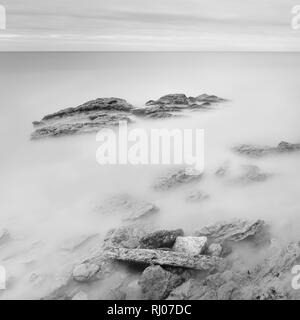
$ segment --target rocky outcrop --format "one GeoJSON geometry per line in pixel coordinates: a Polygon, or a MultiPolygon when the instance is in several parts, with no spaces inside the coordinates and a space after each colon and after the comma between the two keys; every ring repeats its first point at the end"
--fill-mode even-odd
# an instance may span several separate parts
{"type": "Polygon", "coordinates": [[[262,157],[267,155],[271,155],[291,152],[298,151],[300,150],[300,144],[294,144],[283,141],[276,146],[278,147],[264,146],[260,146],[244,144],[236,147],[233,150],[237,153],[250,157],[262,157]]]}
{"type": "Polygon", "coordinates": [[[195,256],[188,254],[180,252],[150,249],[137,249],[115,248],[111,248],[107,253],[107,257],[120,261],[128,262],[138,264],[156,265],[167,266],[179,267],[198,270],[205,271],[212,270],[218,266],[220,259],[216,257],[212,257],[203,255],[197,255],[195,256]]]}
{"type": "Polygon", "coordinates": [[[165,270],[160,266],[148,266],[143,272],[139,281],[139,284],[141,287],[144,298],[148,300],[158,300],[165,299],[169,295],[172,290],[180,285],[184,281],[182,277],[178,275],[172,273],[165,270]]]}
{"type": "Polygon", "coordinates": [[[196,181],[202,178],[203,174],[203,172],[192,168],[181,168],[179,169],[174,169],[170,170],[164,175],[158,178],[153,185],[154,189],[158,191],[161,190],[168,190],[175,187],[188,183],[196,181]]]}
{"type": "Polygon", "coordinates": [[[137,220],[144,219],[151,216],[159,211],[159,208],[153,204],[141,199],[131,196],[127,194],[116,195],[111,197],[105,201],[102,205],[95,209],[98,213],[108,215],[120,215],[123,221],[127,221],[132,222],[137,220]]]}
{"type": "Polygon", "coordinates": [[[188,97],[184,94],[169,94],[162,97],[157,100],[151,100],[146,103],[146,108],[133,109],[134,115],[152,118],[165,118],[169,117],[176,116],[178,112],[189,109],[196,110],[205,110],[209,108],[212,104],[219,103],[227,101],[226,100],[213,95],[209,95],[205,94],[194,97],[188,97]]]}
{"type": "Polygon", "coordinates": [[[299,290],[294,290],[291,284],[292,276],[291,271],[295,265],[299,264],[300,254],[300,247],[298,242],[293,242],[287,245],[279,245],[271,246],[264,251],[266,256],[262,261],[258,260],[255,264],[250,265],[242,259],[238,257],[233,260],[231,269],[209,275],[204,280],[190,279],[172,291],[167,299],[173,300],[205,300],[209,299],[228,300],[276,300],[299,299],[300,295],[299,290]]]}
{"type": "Polygon", "coordinates": [[[130,117],[133,106],[131,105],[125,100],[117,98],[98,98],[98,99],[87,102],[77,107],[64,109],[52,114],[47,115],[43,117],[42,121],[34,121],[33,124],[36,129],[31,136],[32,139],[38,139],[48,137],[54,137],[77,134],[96,132],[100,129],[117,125],[121,121],[132,122],[130,117]]]}
{"type": "Polygon", "coordinates": [[[182,236],[183,236],[183,231],[182,229],[178,229],[176,230],[159,230],[152,233],[148,234],[141,238],[140,243],[140,247],[143,248],[153,249],[160,248],[172,248],[175,242],[177,237],[182,236]]]}

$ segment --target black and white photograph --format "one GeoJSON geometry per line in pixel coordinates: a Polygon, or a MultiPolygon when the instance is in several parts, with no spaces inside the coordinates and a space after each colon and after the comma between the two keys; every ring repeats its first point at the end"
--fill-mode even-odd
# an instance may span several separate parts
{"type": "MultiPolygon", "coordinates": [[[[124,301],[158,301],[166,306],[201,300],[300,300],[300,0],[52,0],[0,0],[0,300],[90,300],[109,301],[106,316],[129,315],[141,319],[146,310],[139,307],[123,308],[124,301]]],[[[167,313],[175,319],[177,310],[148,308],[154,318],[167,313]]],[[[189,304],[180,310],[187,318],[192,313],[189,304]]]]}

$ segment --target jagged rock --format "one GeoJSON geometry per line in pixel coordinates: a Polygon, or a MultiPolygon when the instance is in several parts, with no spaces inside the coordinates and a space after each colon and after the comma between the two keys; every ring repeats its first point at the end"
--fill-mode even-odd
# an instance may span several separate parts
{"type": "Polygon", "coordinates": [[[254,165],[244,165],[246,166],[242,166],[244,173],[241,175],[234,181],[247,184],[249,183],[256,182],[263,182],[265,181],[273,175],[271,174],[262,172],[260,168],[258,166],[254,165]]]}
{"type": "Polygon", "coordinates": [[[96,132],[100,129],[117,125],[122,121],[131,122],[130,113],[133,108],[134,107],[125,101],[125,100],[117,98],[100,98],[88,102],[75,108],[67,108],[52,114],[47,115],[40,121],[34,121],[33,124],[36,129],[31,136],[32,139],[38,139],[51,136],[53,137],[83,133],[87,133],[96,132]]]}
{"type": "Polygon", "coordinates": [[[293,144],[283,141],[279,143],[277,147],[265,146],[258,146],[245,144],[235,147],[233,150],[238,153],[244,155],[251,157],[260,157],[272,154],[277,154],[289,152],[298,151],[300,150],[300,144],[293,144]]]}
{"type": "Polygon", "coordinates": [[[186,201],[191,202],[200,202],[206,200],[208,200],[210,198],[209,194],[207,194],[199,190],[194,190],[187,196],[186,201]]]}
{"type": "Polygon", "coordinates": [[[150,300],[160,300],[166,298],[173,289],[180,285],[184,281],[181,277],[165,270],[159,266],[148,266],[144,271],[139,281],[139,286],[140,284],[145,299],[150,300]]]}
{"type": "Polygon", "coordinates": [[[145,218],[151,216],[159,211],[158,207],[153,204],[126,194],[120,194],[122,195],[117,195],[110,198],[104,202],[101,206],[95,210],[103,214],[116,215],[122,215],[124,221],[134,221],[145,218]]]}
{"type": "Polygon", "coordinates": [[[199,255],[203,253],[206,248],[207,242],[207,238],[205,237],[191,237],[189,236],[185,237],[179,236],[178,238],[177,236],[175,243],[173,247],[173,250],[179,252],[183,252],[192,255],[199,255]]]}
{"type": "Polygon", "coordinates": [[[177,237],[182,236],[183,236],[183,231],[182,229],[179,229],[175,230],[162,230],[156,231],[145,236],[141,238],[140,242],[141,248],[155,249],[158,248],[171,248],[174,244],[177,237]]]}
{"type": "Polygon", "coordinates": [[[184,94],[169,94],[162,97],[157,100],[151,100],[146,103],[146,106],[157,105],[172,105],[191,106],[195,106],[195,104],[199,103],[203,104],[206,103],[206,105],[210,103],[218,103],[227,101],[214,95],[211,95],[203,94],[196,97],[189,97],[189,98],[184,94]]]}
{"type": "Polygon", "coordinates": [[[197,236],[206,236],[210,243],[219,243],[226,244],[227,247],[231,243],[235,243],[243,241],[251,241],[251,243],[256,245],[263,244],[269,241],[270,237],[267,226],[263,220],[257,220],[251,221],[240,219],[235,219],[229,222],[218,222],[214,224],[204,227],[194,234],[197,236]]]}
{"type": "Polygon", "coordinates": [[[208,254],[212,256],[217,256],[217,257],[221,256],[222,252],[222,246],[218,243],[213,243],[210,245],[209,246],[207,250],[207,254],[208,254]]]}
{"type": "Polygon", "coordinates": [[[203,256],[195,256],[180,252],[169,251],[149,249],[135,249],[115,248],[111,248],[107,253],[107,257],[111,259],[128,262],[140,264],[158,265],[167,266],[180,267],[206,271],[211,270],[219,266],[220,259],[216,257],[203,256]]]}
{"type": "Polygon", "coordinates": [[[155,190],[167,190],[174,187],[199,180],[203,175],[202,171],[197,170],[192,168],[182,168],[180,169],[173,169],[168,171],[165,175],[158,178],[155,182],[153,186],[155,190]]]}
{"type": "Polygon", "coordinates": [[[85,262],[75,267],[72,273],[73,278],[75,281],[82,282],[88,282],[93,280],[99,270],[99,266],[93,263],[87,262],[85,262]]]}

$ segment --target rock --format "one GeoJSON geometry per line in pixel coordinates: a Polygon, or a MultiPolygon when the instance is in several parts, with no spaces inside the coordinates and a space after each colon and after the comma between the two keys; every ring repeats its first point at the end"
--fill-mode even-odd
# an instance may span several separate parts
{"type": "Polygon", "coordinates": [[[180,236],[179,238],[178,236],[173,247],[173,250],[179,252],[183,252],[192,255],[201,255],[204,251],[206,248],[207,242],[207,238],[205,237],[193,237],[187,236],[189,237],[184,237],[180,236]]]}
{"type": "Polygon", "coordinates": [[[87,262],[85,262],[75,267],[72,273],[73,279],[78,282],[88,282],[94,280],[96,275],[100,268],[99,267],[99,266],[93,263],[87,262]]]}
{"type": "Polygon", "coordinates": [[[165,299],[173,289],[180,285],[184,281],[181,277],[165,270],[159,266],[148,266],[144,271],[139,281],[139,285],[141,286],[142,292],[146,300],[158,300],[165,299]]]}
{"type": "Polygon", "coordinates": [[[176,230],[161,230],[148,234],[141,238],[140,242],[141,248],[155,249],[158,248],[171,248],[174,244],[177,237],[182,236],[183,236],[183,231],[182,229],[178,229],[176,230]]]}
{"type": "Polygon", "coordinates": [[[258,166],[254,165],[244,165],[246,166],[242,166],[244,173],[239,176],[239,177],[235,179],[235,181],[241,183],[246,184],[254,182],[263,182],[265,181],[273,175],[271,174],[262,172],[260,168],[258,166]]]}
{"type": "Polygon", "coordinates": [[[218,266],[220,259],[216,257],[203,256],[195,256],[181,252],[167,251],[162,250],[146,249],[135,249],[115,248],[111,248],[107,253],[107,257],[111,259],[128,262],[140,264],[157,265],[179,267],[194,269],[198,270],[207,271],[212,270],[218,266]]]}
{"type": "Polygon", "coordinates": [[[32,133],[31,138],[34,139],[38,139],[51,136],[54,137],[84,133],[96,132],[100,129],[113,126],[118,125],[120,121],[124,121],[131,122],[131,118],[129,116],[133,107],[132,105],[128,104],[125,100],[117,98],[100,98],[88,102],[75,108],[67,108],[52,114],[47,115],[40,121],[34,121],[33,124],[37,129],[32,133]]]}
{"type": "Polygon", "coordinates": [[[146,106],[157,105],[174,105],[189,106],[193,106],[197,103],[201,103],[201,105],[204,103],[208,104],[211,103],[218,103],[227,101],[214,95],[211,95],[203,94],[196,97],[189,97],[189,98],[184,94],[169,94],[162,97],[157,100],[151,100],[146,103],[146,106]]]}
{"type": "Polygon", "coordinates": [[[300,144],[293,144],[286,142],[283,141],[279,143],[277,147],[265,146],[260,146],[244,144],[238,146],[233,149],[236,152],[243,155],[251,157],[260,157],[268,155],[284,153],[296,151],[300,151],[300,144]]]}
{"type": "Polygon", "coordinates": [[[217,174],[215,175],[219,177],[223,177],[227,175],[228,175],[228,174],[230,167],[230,163],[229,161],[225,161],[222,166],[218,168],[215,174],[217,174]]]}
{"type": "Polygon", "coordinates": [[[208,254],[212,256],[217,256],[217,257],[221,256],[222,252],[222,246],[218,243],[213,243],[208,247],[207,252],[208,254]]]}
{"type": "Polygon", "coordinates": [[[174,116],[171,112],[181,111],[179,110],[181,109],[175,106],[174,106],[154,105],[152,105],[152,106],[144,108],[137,108],[132,110],[133,115],[151,118],[158,118],[156,119],[163,118],[168,118],[174,116]]]}
{"type": "Polygon", "coordinates": [[[180,185],[196,181],[202,178],[203,174],[202,171],[197,170],[193,168],[182,168],[180,169],[173,169],[168,171],[165,175],[158,178],[155,182],[153,186],[154,190],[160,191],[167,190],[180,185]]]}
{"type": "Polygon", "coordinates": [[[105,238],[104,242],[104,246],[105,248],[110,247],[122,247],[132,249],[139,247],[141,239],[148,233],[149,235],[150,227],[141,225],[130,225],[128,226],[123,226],[116,229],[113,229],[109,231],[105,238]]]}
{"type": "Polygon", "coordinates": [[[0,227],[0,244],[2,244],[9,238],[9,234],[7,230],[5,229],[1,229],[0,227]]]}
{"type": "Polygon", "coordinates": [[[101,206],[96,209],[96,211],[102,214],[113,215],[122,215],[122,221],[134,221],[146,218],[151,216],[159,211],[158,207],[153,204],[148,202],[131,196],[126,194],[119,194],[121,195],[116,195],[106,200],[101,206]]]}
{"type": "Polygon", "coordinates": [[[227,222],[220,222],[204,227],[194,234],[197,236],[206,236],[210,243],[227,243],[227,245],[231,242],[235,243],[243,241],[249,241],[253,244],[258,245],[263,244],[270,241],[270,237],[267,226],[263,220],[257,220],[251,221],[240,219],[234,219],[227,222]]]}
{"type": "Polygon", "coordinates": [[[88,298],[87,294],[81,291],[79,292],[73,296],[72,300],[88,300],[88,298]]]}
{"type": "Polygon", "coordinates": [[[186,201],[189,202],[201,202],[210,198],[209,194],[207,194],[199,190],[194,190],[187,196],[186,201]]]}

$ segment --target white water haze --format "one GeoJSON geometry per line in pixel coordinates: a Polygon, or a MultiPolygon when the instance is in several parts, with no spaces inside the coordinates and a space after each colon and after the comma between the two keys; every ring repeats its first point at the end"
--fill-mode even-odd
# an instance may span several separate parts
{"type": "Polygon", "coordinates": [[[10,240],[0,246],[0,265],[5,266],[7,273],[7,289],[0,291],[0,299],[15,298],[39,298],[48,291],[52,284],[52,276],[80,257],[61,249],[69,240],[80,235],[98,233],[103,237],[108,230],[121,222],[115,217],[104,217],[92,212],[107,196],[124,192],[139,196],[157,205],[160,209],[157,219],[158,226],[166,229],[183,228],[188,235],[208,223],[229,218],[264,219],[272,225],[274,234],[285,240],[299,239],[300,217],[299,192],[300,188],[299,153],[275,156],[254,160],[234,155],[230,148],[242,143],[265,145],[276,145],[282,140],[294,143],[300,143],[299,109],[300,93],[299,86],[300,54],[276,53],[40,53],[0,53],[0,127],[1,147],[0,170],[0,227],[9,230],[10,240]],[[197,188],[210,195],[210,200],[195,204],[185,202],[186,195],[196,187],[193,183],[167,192],[155,192],[151,187],[155,179],[168,166],[142,165],[100,165],[96,160],[97,143],[95,134],[31,141],[32,121],[39,120],[46,114],[68,107],[72,107],[98,97],[120,97],[137,107],[143,106],[145,102],[170,93],[184,93],[188,96],[196,96],[204,93],[213,94],[231,100],[210,111],[191,112],[185,116],[172,119],[145,120],[139,119],[131,126],[138,128],[194,128],[205,129],[205,167],[203,179],[196,184],[197,188]],[[214,173],[227,159],[235,168],[243,164],[257,164],[263,171],[273,173],[272,177],[264,182],[247,185],[234,185],[216,177],[214,173]],[[42,285],[34,287],[30,281],[33,273],[49,275],[42,285]]]}

